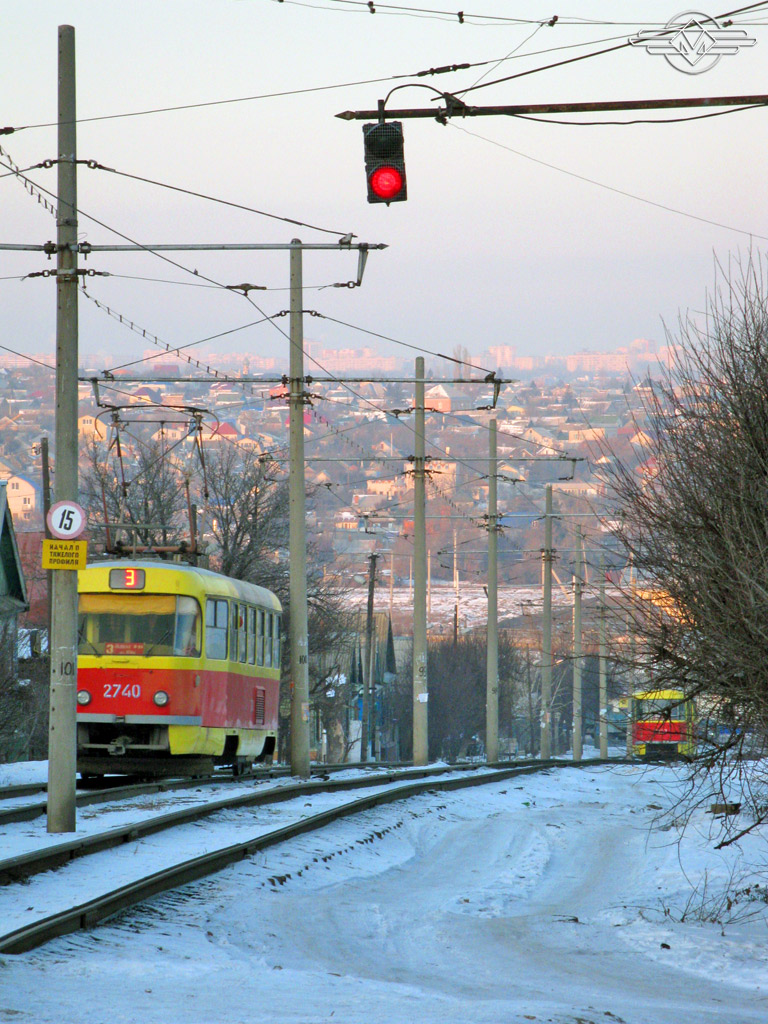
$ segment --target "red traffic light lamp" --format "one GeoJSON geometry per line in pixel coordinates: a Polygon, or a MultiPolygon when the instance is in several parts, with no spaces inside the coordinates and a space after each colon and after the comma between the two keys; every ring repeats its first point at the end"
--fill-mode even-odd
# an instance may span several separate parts
{"type": "Polygon", "coordinates": [[[405,199],[398,194],[403,190],[404,180],[399,170],[391,166],[383,166],[378,168],[370,175],[369,184],[372,192],[382,201],[391,201],[397,198],[405,199]]]}
{"type": "Polygon", "coordinates": [[[402,122],[382,122],[363,124],[367,186],[367,202],[372,203],[387,203],[405,201],[407,197],[407,188],[404,157],[404,144],[402,122]]]}

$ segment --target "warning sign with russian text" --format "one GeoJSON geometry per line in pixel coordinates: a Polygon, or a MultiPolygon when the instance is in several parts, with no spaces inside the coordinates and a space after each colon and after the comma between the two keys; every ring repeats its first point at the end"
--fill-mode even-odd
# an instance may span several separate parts
{"type": "Polygon", "coordinates": [[[76,570],[86,567],[86,560],[87,542],[83,540],[69,540],[45,539],[43,543],[42,558],[42,568],[54,570],[76,570]]]}

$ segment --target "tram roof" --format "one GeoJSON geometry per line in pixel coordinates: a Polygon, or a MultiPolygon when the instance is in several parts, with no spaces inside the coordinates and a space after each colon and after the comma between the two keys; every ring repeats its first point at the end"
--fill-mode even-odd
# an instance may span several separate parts
{"type": "Polygon", "coordinates": [[[638,700],[667,699],[682,700],[686,699],[685,693],[681,689],[668,688],[663,689],[635,690],[631,695],[633,699],[638,700]]]}
{"type": "Polygon", "coordinates": [[[94,570],[105,570],[104,581],[100,583],[99,589],[108,590],[107,583],[108,571],[115,568],[125,569],[130,568],[142,569],[154,573],[161,572],[196,581],[199,588],[208,595],[234,598],[265,606],[271,610],[282,611],[281,602],[274,593],[265,588],[252,583],[235,579],[208,569],[181,563],[175,563],[149,559],[118,559],[90,563],[85,570],[78,571],[78,590],[84,592],[84,573],[94,570]]]}

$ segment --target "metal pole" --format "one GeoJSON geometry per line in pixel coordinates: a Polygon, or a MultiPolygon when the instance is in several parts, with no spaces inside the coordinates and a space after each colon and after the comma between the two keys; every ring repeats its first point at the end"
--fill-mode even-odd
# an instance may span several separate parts
{"type": "Polygon", "coordinates": [[[428,703],[426,583],[427,567],[426,548],[425,491],[425,411],[424,358],[419,356],[415,361],[415,441],[414,480],[413,623],[413,761],[417,767],[428,764],[428,703]]]}
{"type": "Polygon", "coordinates": [[[582,598],[584,565],[583,550],[583,536],[580,529],[578,533],[576,564],[573,580],[574,596],[573,623],[573,728],[572,755],[574,761],[581,761],[583,751],[582,736],[582,598]]]}
{"type": "Polygon", "coordinates": [[[626,719],[626,751],[628,758],[634,754],[633,744],[633,699],[632,695],[636,687],[637,642],[636,631],[636,580],[633,563],[633,558],[631,554],[629,565],[631,599],[628,614],[628,626],[630,638],[630,690],[627,696],[626,719]]]}
{"type": "Polygon", "coordinates": [[[552,485],[547,483],[546,488],[545,515],[545,539],[542,554],[543,599],[542,646],[541,684],[541,728],[540,755],[542,759],[549,759],[551,755],[551,700],[552,678],[552,485]]]}
{"type": "Polygon", "coordinates": [[[303,317],[302,250],[300,241],[294,238],[290,252],[290,399],[289,432],[290,464],[289,469],[290,627],[291,699],[291,771],[293,775],[308,779],[310,774],[309,739],[308,617],[307,608],[305,514],[304,410],[303,389],[303,317]]]}
{"type": "Polygon", "coordinates": [[[529,716],[529,720],[528,724],[529,728],[530,750],[531,757],[535,757],[537,752],[535,741],[535,725],[533,703],[533,685],[531,677],[531,664],[530,649],[526,648],[527,689],[529,716]]]}
{"type": "Polygon", "coordinates": [[[372,636],[372,642],[370,648],[368,670],[368,681],[369,703],[368,726],[367,734],[371,760],[376,762],[376,727],[375,704],[375,671],[376,649],[375,637],[372,636]]]}
{"type": "Polygon", "coordinates": [[[608,712],[607,701],[606,643],[606,614],[605,591],[605,572],[603,556],[600,558],[600,582],[599,597],[600,601],[599,618],[599,736],[600,758],[605,760],[608,756],[607,717],[608,712]]]}
{"type": "MultiPolygon", "coordinates": [[[[768,104],[768,94],[747,94],[737,96],[651,99],[610,101],[480,106],[467,106],[454,98],[453,106],[422,108],[387,108],[387,118],[399,120],[414,118],[425,118],[434,119],[436,115],[468,117],[491,116],[513,116],[537,114],[625,111],[655,109],[671,109],[722,106],[755,106],[768,104]]],[[[375,109],[337,112],[336,117],[346,120],[374,120],[380,115],[375,109]]],[[[616,50],[629,46],[631,42],[625,42],[612,48],[616,50]]],[[[678,29],[668,29],[667,33],[675,33],[678,29]]],[[[662,30],[660,37],[666,33],[662,30]]]]}
{"type": "Polygon", "coordinates": [[[497,422],[494,418],[489,424],[490,431],[489,444],[488,566],[487,653],[486,720],[486,758],[489,763],[498,761],[499,753],[498,726],[499,711],[498,638],[497,520],[497,422]]]}
{"type": "MultiPolygon", "coordinates": [[[[78,251],[88,254],[99,252],[223,251],[272,251],[291,250],[295,244],[293,240],[289,243],[231,243],[221,244],[211,243],[189,244],[141,244],[95,245],[88,242],[79,242],[78,251]]],[[[355,250],[366,259],[368,251],[386,249],[388,244],[376,243],[361,243],[347,244],[340,243],[305,243],[301,246],[303,250],[355,250]]],[[[47,252],[47,244],[16,244],[0,243],[0,250],[17,251],[32,251],[47,252]]],[[[232,287],[234,291],[246,292],[257,286],[249,285],[232,287]]],[[[362,280],[359,276],[355,286],[360,286],[362,280]]],[[[408,378],[406,382],[410,383],[412,378],[408,378]]]]}
{"type": "MultiPolygon", "coordinates": [[[[73,26],[63,25],[58,29],[58,163],[56,397],[55,418],[56,467],[55,500],[78,500],[77,378],[78,354],[77,207],[75,38],[73,26]]],[[[76,688],[77,666],[77,572],[69,570],[53,571],[51,598],[49,760],[48,771],[47,830],[51,833],[73,832],[76,828],[76,688]]]]}
{"type": "Polygon", "coordinates": [[[378,556],[372,552],[369,556],[369,573],[366,630],[365,665],[366,665],[362,699],[361,732],[361,750],[360,761],[365,762],[368,758],[368,753],[370,729],[369,723],[370,717],[371,699],[373,692],[373,667],[374,663],[373,626],[375,575],[376,561],[378,556]]]}

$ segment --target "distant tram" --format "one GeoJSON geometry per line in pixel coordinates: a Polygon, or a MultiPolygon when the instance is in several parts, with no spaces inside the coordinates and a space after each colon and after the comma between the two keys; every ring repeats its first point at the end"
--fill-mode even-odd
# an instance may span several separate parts
{"type": "Polygon", "coordinates": [[[648,690],[634,693],[631,698],[632,753],[639,757],[692,757],[695,749],[695,727],[694,704],[679,690],[648,690]]]}
{"type": "Polygon", "coordinates": [[[157,561],[116,561],[94,564],[79,572],[79,614],[77,696],[77,764],[83,777],[114,773],[149,775],[196,774],[218,764],[232,765],[236,773],[252,762],[270,759],[276,747],[280,680],[281,604],[271,591],[200,568],[157,561]]]}

